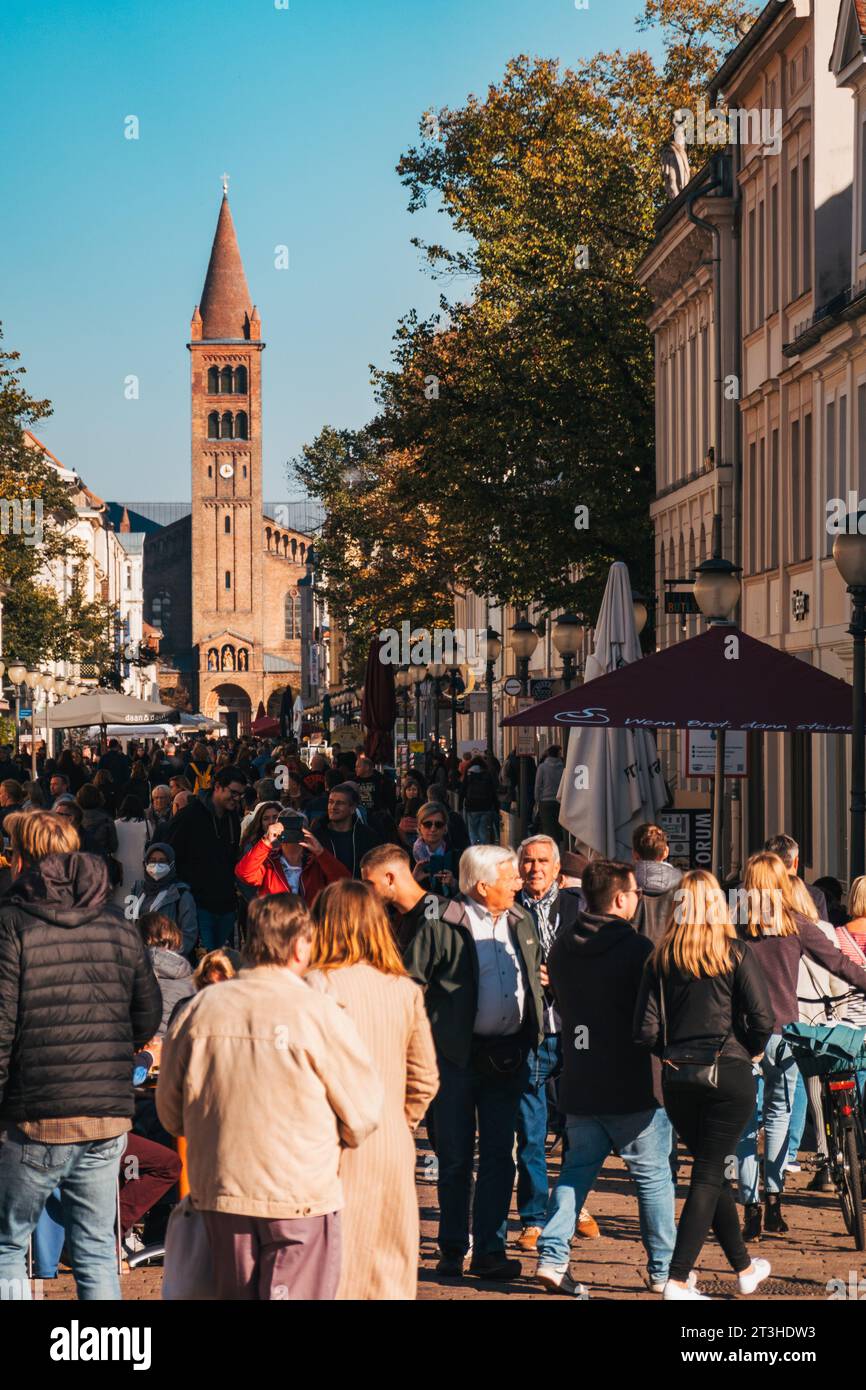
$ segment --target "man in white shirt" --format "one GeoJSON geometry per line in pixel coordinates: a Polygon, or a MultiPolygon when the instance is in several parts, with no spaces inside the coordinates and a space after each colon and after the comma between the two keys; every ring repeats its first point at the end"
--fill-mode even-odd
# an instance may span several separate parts
{"type": "Polygon", "coordinates": [[[544,976],[537,930],[529,914],[514,902],[521,885],[515,853],[500,846],[476,845],[463,852],[459,870],[460,897],[424,920],[405,950],[404,959],[411,976],[424,986],[440,1071],[440,1090],[430,1110],[438,1164],[440,1275],[461,1276],[469,1241],[469,1212],[472,1205],[472,1258],[468,1273],[490,1280],[507,1281],[521,1274],[520,1260],[505,1258],[505,1236],[515,1169],[513,1154],[519,1101],[528,1080],[528,1056],[543,1038],[544,976]],[[476,1132],[479,1146],[478,1167],[473,1200],[472,1186],[476,1132]]]}

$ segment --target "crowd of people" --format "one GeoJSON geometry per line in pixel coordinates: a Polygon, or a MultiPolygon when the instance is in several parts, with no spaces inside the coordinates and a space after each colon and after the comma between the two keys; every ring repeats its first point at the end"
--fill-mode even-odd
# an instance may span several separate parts
{"type": "Polygon", "coordinates": [[[117,1240],[128,1258],[164,1240],[182,1174],[206,1229],[215,1299],[414,1299],[420,1253],[415,1131],[422,1122],[436,1163],[439,1277],[514,1283],[529,1277],[556,1294],[584,1298],[591,1292],[570,1273],[572,1242],[599,1238],[591,1193],[607,1157],[617,1153],[633,1178],[649,1289],[669,1300],[701,1300],[694,1266],[712,1230],[744,1294],[756,1291],[771,1270],[746,1247],[764,1234],[783,1235],[785,1174],[795,1170],[810,1110],[819,1160],[811,1187],[828,1186],[819,1088],[802,1080],[782,1030],[838,999],[838,1018],[866,1023],[866,882],[804,884],[794,840],[778,834],[749,859],[735,907],[711,873],[672,867],[664,829],[650,823],[635,830],[631,863],[565,850],[555,808],[563,759],[555,747],[536,769],[537,825],[516,851],[498,842],[502,788],[515,772],[475,753],[451,769],[444,758],[395,780],[356,748],[302,760],[296,746],[248,739],[77,750],[41,760],[37,780],[0,749],[0,816],[4,846],[0,898],[0,1285],[6,1297],[29,1297],[28,1251],[36,1277],[52,1279],[65,1259],[81,1299],[119,1299],[117,1240]],[[674,1199],[684,1149],[693,1160],[679,1222],[674,1199]],[[683,1082],[703,1057],[713,1084],[683,1082]],[[514,1186],[520,1231],[508,1234],[514,1186]]]}

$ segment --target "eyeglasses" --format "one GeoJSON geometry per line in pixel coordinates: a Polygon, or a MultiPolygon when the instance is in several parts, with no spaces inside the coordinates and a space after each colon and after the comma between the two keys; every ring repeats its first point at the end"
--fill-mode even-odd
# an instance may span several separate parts
{"type": "Polygon", "coordinates": [[[446,822],[442,820],[427,820],[420,823],[421,828],[445,828],[446,822]]]}

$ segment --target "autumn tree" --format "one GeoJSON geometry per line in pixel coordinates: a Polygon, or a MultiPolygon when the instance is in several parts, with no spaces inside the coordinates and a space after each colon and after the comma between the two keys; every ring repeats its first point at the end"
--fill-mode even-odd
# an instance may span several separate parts
{"type": "Polygon", "coordinates": [[[647,51],[602,53],[570,70],[553,60],[516,57],[482,100],[471,95],[463,107],[424,113],[420,140],[397,165],[413,211],[434,205],[459,235],[456,246],[416,241],[431,274],[447,288],[457,281],[472,291],[462,298],[442,293],[439,315],[424,320],[410,312],[397,327],[391,366],[373,371],[379,414],[358,440],[354,491],[349,492],[327,448],[335,433],[327,430],[306,453],[301,476],[330,514],[322,563],[333,594],[348,613],[375,593],[378,612],[402,613],[409,601],[430,607],[448,583],[517,604],[539,601],[552,611],[566,604],[595,613],[611,561],[626,559],[637,587],[653,587],[649,507],[653,490],[653,361],[646,317],[650,307],[635,273],[653,238],[655,219],[663,203],[660,152],[669,137],[674,110],[695,104],[722,57],[742,36],[750,9],[734,0],[647,0],[638,27],[660,27],[664,54],[659,66],[647,51]],[[402,524],[417,562],[410,580],[401,577],[407,551],[390,549],[402,524]]]}
{"type": "Polygon", "coordinates": [[[50,570],[55,564],[74,565],[84,557],[84,548],[68,530],[76,515],[70,486],[27,440],[24,432],[52,413],[49,401],[31,399],[21,380],[25,373],[18,352],[0,352],[0,504],[2,508],[2,533],[0,537],[0,583],[6,592],[3,601],[3,644],[5,657],[13,656],[31,665],[50,659],[102,663],[110,660],[110,609],[102,600],[88,601],[76,577],[69,600],[63,604],[51,583],[50,570]]]}

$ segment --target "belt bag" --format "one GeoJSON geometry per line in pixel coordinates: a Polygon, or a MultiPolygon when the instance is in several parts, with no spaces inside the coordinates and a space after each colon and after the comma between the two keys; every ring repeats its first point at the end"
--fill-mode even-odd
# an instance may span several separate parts
{"type": "Polygon", "coordinates": [[[519,1033],[512,1036],[496,1038],[473,1037],[472,1063],[476,1071],[483,1075],[511,1075],[519,1071],[526,1061],[529,1049],[524,1035],[519,1033]]]}
{"type": "Polygon", "coordinates": [[[659,989],[663,1035],[662,1078],[664,1087],[669,1090],[696,1092],[712,1091],[718,1089],[718,1070],[719,1058],[730,1034],[730,1030],[717,1049],[705,1048],[688,1044],[667,1044],[667,1024],[663,981],[659,974],[659,989]]]}

